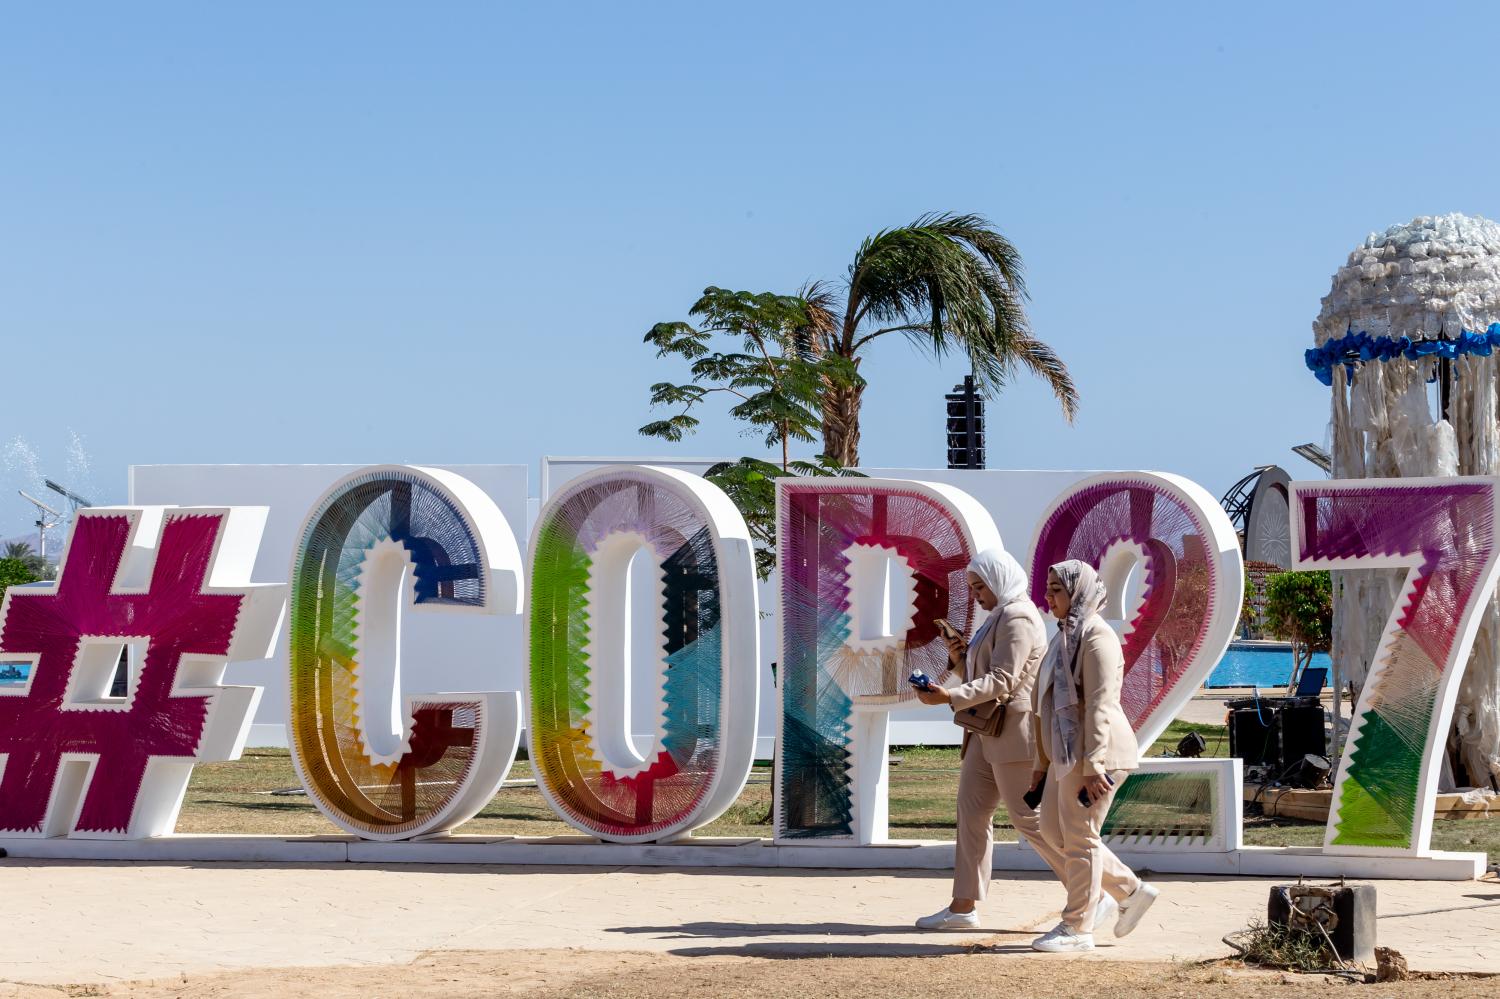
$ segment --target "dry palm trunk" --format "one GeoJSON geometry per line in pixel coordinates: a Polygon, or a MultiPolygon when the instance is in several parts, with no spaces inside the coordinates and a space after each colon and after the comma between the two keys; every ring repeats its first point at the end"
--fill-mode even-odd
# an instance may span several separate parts
{"type": "Polygon", "coordinates": [[[863,386],[839,386],[827,388],[822,401],[824,446],[826,454],[840,465],[851,468],[858,465],[860,436],[859,420],[863,386]]]}

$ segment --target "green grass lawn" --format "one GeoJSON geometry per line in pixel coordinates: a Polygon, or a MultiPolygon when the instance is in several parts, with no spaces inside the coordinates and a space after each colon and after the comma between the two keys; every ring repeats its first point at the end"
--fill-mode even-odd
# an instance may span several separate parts
{"type": "MultiPolygon", "coordinates": [[[[277,795],[269,792],[298,786],[288,751],[278,749],[250,749],[240,761],[197,766],[177,827],[179,832],[232,834],[317,835],[338,832],[303,795],[277,795]]],[[[893,750],[890,777],[890,835],[898,839],[953,840],[959,759],[957,748],[899,747],[893,750]]],[[[479,815],[461,828],[461,833],[483,835],[562,835],[576,832],[556,817],[534,786],[503,788],[479,815]]],[[[701,836],[771,836],[771,770],[757,765],[739,799],[721,818],[700,831],[701,836]]],[[[1434,826],[1433,847],[1437,849],[1487,852],[1492,861],[1500,857],[1500,820],[1442,820],[1434,826]]],[[[1245,842],[1260,845],[1320,845],[1324,839],[1322,823],[1255,817],[1245,819],[1245,842]]],[[[1207,757],[1227,752],[1224,726],[1174,722],[1147,753],[1160,756],[1190,731],[1198,731],[1207,741],[1207,757]]],[[[1003,805],[995,819],[998,840],[1016,838],[1003,805]]],[[[508,780],[532,778],[528,760],[517,760],[508,780]]]]}

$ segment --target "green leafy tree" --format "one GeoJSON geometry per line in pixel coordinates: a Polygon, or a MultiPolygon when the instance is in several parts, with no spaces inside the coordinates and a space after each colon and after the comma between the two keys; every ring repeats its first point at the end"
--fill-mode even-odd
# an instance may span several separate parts
{"type": "Polygon", "coordinates": [[[651,405],[680,407],[678,412],[639,428],[641,434],[676,442],[696,430],[700,422],[692,411],[720,393],[734,399],[728,414],[749,426],[751,433],[762,436],[768,448],[780,448],[782,472],[790,471],[792,442],[812,442],[821,423],[821,395],[827,385],[843,386],[859,382],[854,367],[835,355],[821,354],[814,348],[834,322],[823,297],[732,291],[710,286],[688,312],[697,324],[679,321],[658,323],[646,334],[645,342],[656,346],[658,358],[679,357],[690,362],[690,383],[659,382],[651,387],[651,405]],[[728,339],[737,349],[714,349],[717,341],[728,339]]]}
{"type": "Polygon", "coordinates": [[[1283,572],[1273,575],[1267,580],[1264,619],[1267,632],[1292,643],[1294,658],[1294,678],[1300,674],[1316,652],[1326,652],[1331,649],[1333,616],[1331,578],[1328,571],[1283,572]]]}
{"type": "Polygon", "coordinates": [[[34,572],[26,560],[7,555],[0,558],[0,596],[11,586],[35,582],[42,578],[38,573],[34,572]]]}

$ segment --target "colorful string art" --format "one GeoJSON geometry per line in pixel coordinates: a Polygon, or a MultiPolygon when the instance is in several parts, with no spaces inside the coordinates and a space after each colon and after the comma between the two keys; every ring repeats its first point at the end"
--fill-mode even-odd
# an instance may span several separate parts
{"type": "Polygon", "coordinates": [[[1031,550],[1030,577],[1033,599],[1044,609],[1048,567],[1069,559],[1081,559],[1097,568],[1109,594],[1104,617],[1127,622],[1122,641],[1126,665],[1120,700],[1143,748],[1154,742],[1220,659],[1232,639],[1243,596],[1243,565],[1234,528],[1221,506],[1202,488],[1184,478],[1160,472],[1105,473],[1085,479],[1056,499],[1041,522],[1031,550]],[[1126,602],[1133,573],[1139,578],[1137,602],[1128,608],[1126,602]]]}
{"type": "Polygon", "coordinates": [[[451,472],[405,466],[385,466],[359,471],[335,484],[312,509],[304,525],[293,566],[289,640],[292,756],[314,803],[338,826],[368,839],[399,839],[448,830],[471,817],[495,795],[514,757],[520,729],[519,692],[409,695],[401,698],[401,620],[404,609],[469,613],[518,613],[520,595],[520,552],[504,516],[478,487],[451,472]]]}
{"type": "Polygon", "coordinates": [[[1340,852],[1391,852],[1414,855],[1428,850],[1440,752],[1448,732],[1460,679],[1478,628],[1480,610],[1494,593],[1497,571],[1495,536],[1498,479],[1457,476],[1445,479],[1357,480],[1294,483],[1292,491],[1292,543],[1296,569],[1406,568],[1408,572],[1382,636],[1378,652],[1356,706],[1336,782],[1325,845],[1340,852]]]}
{"type": "Polygon", "coordinates": [[[233,659],[258,659],[269,655],[284,602],[285,587],[249,584],[266,508],[135,508],[87,508],[78,512],[54,583],[9,587],[0,610],[0,652],[32,664],[24,686],[0,690],[0,832],[29,837],[134,838],[171,834],[195,761],[238,759],[262,689],[221,685],[226,664],[233,659]],[[122,663],[129,673],[125,697],[112,696],[113,681],[122,663]]]}
{"type": "MultiPolygon", "coordinates": [[[[1155,741],[1221,658],[1233,636],[1243,596],[1243,564],[1234,528],[1221,506],[1204,489],[1181,477],[1150,472],[1105,473],[1085,479],[1058,496],[1042,519],[1033,543],[1030,573],[1033,599],[1043,608],[1048,566],[1074,557],[1097,567],[1108,594],[1103,616],[1126,623],[1122,638],[1125,666],[1120,699],[1143,750],[1155,741]]],[[[1181,771],[1160,765],[1132,774],[1119,789],[1103,829],[1112,842],[1132,848],[1178,850],[1238,841],[1238,800],[1230,803],[1234,813],[1220,814],[1222,803],[1217,772],[1187,763],[1181,771]]]]}
{"type": "Polygon", "coordinates": [[[1179,850],[1191,845],[1208,841],[1216,834],[1218,822],[1238,820],[1216,814],[1219,775],[1214,769],[1203,768],[1196,772],[1137,772],[1130,775],[1116,795],[1101,830],[1101,837],[1113,844],[1148,850],[1158,844],[1179,850]]]}
{"type": "Polygon", "coordinates": [[[619,465],[575,478],[548,501],[534,529],[531,551],[530,666],[531,701],[530,748],[539,786],[556,811],[575,827],[591,835],[624,843],[677,838],[714,819],[738,797],[753,763],[758,691],[758,642],[754,571],[747,528],[726,495],[705,480],[669,469],[619,465]],[[651,668],[659,680],[657,723],[649,746],[637,745],[628,730],[629,670],[629,603],[643,598],[659,609],[661,627],[651,668]],[[629,565],[639,554],[650,558],[657,569],[655,592],[629,594],[629,565]]]}
{"type": "Polygon", "coordinates": [[[916,701],[905,676],[919,669],[939,683],[948,675],[947,651],[933,620],[943,617],[967,635],[975,612],[964,571],[974,552],[1000,543],[993,521],[975,500],[955,488],[920,482],[845,478],[778,481],[779,564],[781,571],[781,710],[776,791],[778,837],[851,837],[863,843],[884,837],[884,802],[858,802],[857,794],[883,794],[885,728],[871,741],[856,738],[856,714],[881,716],[895,706],[916,701]],[[868,587],[868,571],[877,566],[885,571],[868,587]],[[868,618],[883,618],[885,627],[869,627],[868,618]],[[896,591],[895,607],[886,606],[889,592],[896,591]],[[873,768],[859,780],[855,768],[873,768]]]}

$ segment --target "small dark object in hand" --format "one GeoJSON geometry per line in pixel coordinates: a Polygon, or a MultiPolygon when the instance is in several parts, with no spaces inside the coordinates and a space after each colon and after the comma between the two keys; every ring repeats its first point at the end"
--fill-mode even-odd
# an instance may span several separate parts
{"type": "Polygon", "coordinates": [[[913,686],[925,691],[930,690],[932,686],[931,678],[921,671],[913,671],[908,678],[908,682],[913,686]]]}
{"type": "Polygon", "coordinates": [[[1044,776],[1034,789],[1023,794],[1023,800],[1026,805],[1034,811],[1039,808],[1044,792],[1046,784],[1046,777],[1044,773],[1044,776]]]}
{"type": "MultiPolygon", "coordinates": [[[[1086,788],[1080,788],[1078,798],[1081,805],[1086,808],[1092,807],[1093,802],[1090,797],[1086,788]]],[[[1111,776],[1106,773],[1103,777],[1109,785],[1113,786],[1114,782],[1111,776]]]]}

